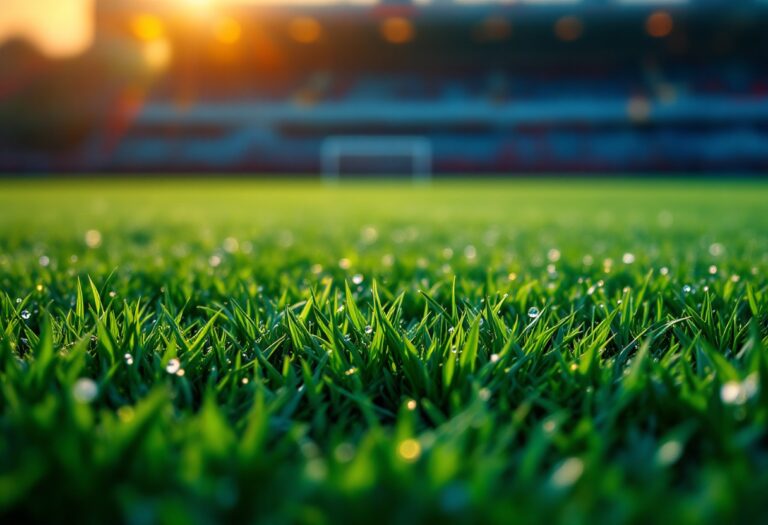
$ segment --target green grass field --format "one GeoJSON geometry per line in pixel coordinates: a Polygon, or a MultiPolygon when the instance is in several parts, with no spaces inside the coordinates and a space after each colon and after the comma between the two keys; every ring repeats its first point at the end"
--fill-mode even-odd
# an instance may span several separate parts
{"type": "Polygon", "coordinates": [[[430,186],[372,183],[329,187],[307,182],[77,180],[0,183],[0,520],[4,523],[185,524],[240,523],[688,523],[759,522],[768,519],[768,233],[768,182],[562,180],[436,183],[430,186]]]}

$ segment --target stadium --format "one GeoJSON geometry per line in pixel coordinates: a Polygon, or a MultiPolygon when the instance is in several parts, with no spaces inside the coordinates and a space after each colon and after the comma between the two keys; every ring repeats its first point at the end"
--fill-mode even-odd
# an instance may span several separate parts
{"type": "Polygon", "coordinates": [[[405,524],[708,525],[768,522],[768,2],[755,0],[399,0],[0,0],[0,524],[245,525],[405,524]]]}
{"type": "Polygon", "coordinates": [[[14,149],[3,153],[4,167],[84,171],[225,171],[311,174],[432,172],[447,173],[759,171],[768,167],[768,79],[766,71],[768,5],[758,1],[659,2],[586,0],[575,2],[394,2],[342,5],[225,4],[216,8],[202,4],[193,12],[182,12],[173,1],[138,4],[130,0],[102,0],[95,3],[95,40],[84,61],[104,72],[103,86],[81,86],[97,94],[82,100],[81,114],[67,116],[81,136],[55,155],[14,149]],[[138,72],[126,78],[128,68],[138,72]]]}

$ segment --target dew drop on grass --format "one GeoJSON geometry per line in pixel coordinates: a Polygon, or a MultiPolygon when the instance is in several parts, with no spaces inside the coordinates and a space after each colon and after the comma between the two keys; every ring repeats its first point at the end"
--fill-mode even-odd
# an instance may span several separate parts
{"type": "Polygon", "coordinates": [[[369,325],[365,327],[365,332],[368,336],[369,335],[373,332],[373,327],[369,325]]]}
{"type": "Polygon", "coordinates": [[[413,439],[404,439],[400,444],[398,448],[398,452],[401,457],[405,460],[409,462],[416,461],[421,454],[421,445],[417,440],[413,439]]]}
{"type": "Polygon", "coordinates": [[[31,316],[31,313],[27,310],[22,310],[22,312],[20,314],[22,319],[25,320],[29,320],[31,316]]]}
{"type": "Polygon", "coordinates": [[[170,360],[169,361],[166,366],[166,372],[170,374],[175,374],[179,372],[181,365],[179,359],[175,358],[174,358],[170,360]]]}
{"type": "Polygon", "coordinates": [[[554,486],[563,488],[571,486],[580,478],[583,473],[584,467],[583,460],[573,457],[564,460],[553,473],[552,478],[552,483],[554,486]]]}
{"type": "Polygon", "coordinates": [[[498,362],[500,358],[499,354],[493,353],[495,354],[491,354],[490,358],[490,362],[493,363],[494,363],[498,362]]]}
{"type": "Polygon", "coordinates": [[[660,446],[656,454],[656,462],[659,464],[664,466],[673,464],[681,457],[683,450],[682,444],[676,440],[669,440],[660,446]]]}
{"type": "Polygon", "coordinates": [[[540,315],[540,310],[536,307],[530,307],[527,313],[528,317],[535,319],[536,318],[540,315]]]}
{"type": "Polygon", "coordinates": [[[684,294],[688,294],[692,293],[693,289],[692,286],[686,284],[686,285],[683,286],[682,290],[684,294]]]}
{"type": "Polygon", "coordinates": [[[16,298],[16,303],[19,304],[23,301],[22,300],[21,298],[16,298]]]}
{"type": "Polygon", "coordinates": [[[133,356],[129,353],[125,353],[127,354],[124,354],[124,359],[127,365],[133,365],[134,361],[134,360],[133,356]]]}
{"type": "Polygon", "coordinates": [[[363,282],[364,278],[362,274],[355,274],[352,278],[352,282],[356,285],[360,285],[363,282]]]}
{"type": "Polygon", "coordinates": [[[93,230],[88,230],[85,234],[84,238],[86,245],[90,248],[96,248],[101,245],[102,239],[102,235],[98,230],[92,229],[93,230]]]}
{"type": "Polygon", "coordinates": [[[73,387],[73,396],[78,403],[90,403],[95,399],[98,393],[98,386],[92,379],[86,378],[80,378],[75,383],[73,387]]]}
{"type": "Polygon", "coordinates": [[[730,381],[725,384],[721,387],[720,394],[722,401],[726,404],[736,404],[741,394],[741,389],[739,383],[734,381],[730,381]]]}
{"type": "Polygon", "coordinates": [[[50,259],[47,255],[43,255],[39,257],[38,261],[41,267],[48,267],[50,263],[50,259]]]}

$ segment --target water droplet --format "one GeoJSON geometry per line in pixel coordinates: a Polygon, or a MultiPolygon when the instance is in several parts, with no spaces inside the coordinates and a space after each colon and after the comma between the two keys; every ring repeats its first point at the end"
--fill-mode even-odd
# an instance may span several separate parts
{"type": "Polygon", "coordinates": [[[411,399],[407,401],[406,405],[407,409],[412,411],[416,409],[418,404],[417,405],[417,401],[413,399],[411,399]]]}
{"type": "Polygon", "coordinates": [[[656,454],[656,460],[659,465],[670,465],[677,461],[681,457],[683,449],[682,444],[676,440],[669,440],[660,446],[656,454]]]}
{"type": "Polygon", "coordinates": [[[345,371],[345,375],[348,376],[354,375],[357,371],[357,368],[353,367],[345,371]]]}
{"type": "Polygon", "coordinates": [[[623,254],[622,258],[622,262],[625,264],[630,264],[634,263],[636,259],[634,254],[633,254],[629,252],[623,254]]]}
{"type": "Polygon", "coordinates": [[[688,294],[692,293],[693,289],[692,286],[686,284],[686,285],[683,286],[682,290],[684,294],[688,294]]]}
{"type": "Polygon", "coordinates": [[[716,265],[710,265],[708,270],[709,272],[709,274],[714,275],[716,274],[718,270],[716,265]]]}
{"type": "Polygon", "coordinates": [[[232,237],[226,237],[223,242],[223,249],[228,253],[236,253],[239,249],[239,242],[236,238],[232,237]]]}
{"type": "Polygon", "coordinates": [[[352,282],[356,285],[360,285],[363,281],[364,280],[364,276],[361,274],[355,274],[352,278],[352,282]]]}
{"type": "Polygon", "coordinates": [[[712,243],[709,247],[709,254],[715,257],[721,256],[724,252],[725,251],[725,247],[720,243],[715,242],[717,243],[712,243]]]}
{"type": "Polygon", "coordinates": [[[173,359],[169,360],[165,368],[167,373],[171,374],[175,374],[181,369],[181,365],[179,359],[175,358],[171,358],[173,359]]]}
{"type": "Polygon", "coordinates": [[[369,335],[373,332],[373,327],[369,325],[365,327],[365,333],[369,335]]]}
{"type": "Polygon", "coordinates": [[[134,360],[133,356],[129,353],[125,353],[127,354],[124,354],[124,359],[127,365],[133,365],[134,361],[134,360]]]}
{"type": "Polygon", "coordinates": [[[249,379],[248,377],[244,377],[241,379],[241,383],[244,384],[244,385],[249,383],[249,379]]]}
{"type": "Polygon", "coordinates": [[[22,312],[20,314],[22,319],[25,320],[29,320],[31,316],[31,313],[27,310],[22,310],[22,312]]]}
{"type": "Polygon", "coordinates": [[[38,261],[41,267],[48,267],[50,263],[50,259],[47,255],[44,255],[40,256],[38,261]]]}
{"type": "Polygon", "coordinates": [[[584,467],[583,461],[579,458],[571,457],[562,462],[554,472],[552,476],[552,483],[554,486],[563,488],[571,486],[580,478],[583,473],[584,467]]]}
{"type": "Polygon", "coordinates": [[[211,267],[217,267],[221,264],[222,260],[220,256],[218,255],[212,255],[211,257],[210,255],[208,262],[211,267]]]}
{"type": "Polygon", "coordinates": [[[346,270],[350,268],[351,266],[351,260],[348,258],[343,258],[339,260],[338,264],[341,269],[346,270]]]}
{"type": "Polygon", "coordinates": [[[98,394],[98,386],[92,379],[86,378],[80,378],[75,383],[73,387],[73,396],[77,402],[84,403],[89,403],[95,399],[98,394]]]}
{"type": "Polygon", "coordinates": [[[20,298],[16,298],[16,304],[20,304],[22,301],[22,299],[20,298]]]}
{"type": "Polygon", "coordinates": [[[493,363],[494,363],[498,362],[500,358],[499,354],[493,353],[495,354],[491,354],[490,358],[490,362],[493,363]]]}
{"type": "Polygon", "coordinates": [[[454,334],[455,329],[456,328],[452,326],[448,328],[448,332],[452,334],[453,332],[454,334]]]}
{"type": "Polygon", "coordinates": [[[421,453],[421,446],[417,440],[413,439],[406,439],[401,442],[398,448],[398,452],[400,456],[404,459],[409,462],[414,461],[418,459],[421,453]]]}
{"type": "Polygon", "coordinates": [[[742,384],[737,381],[729,381],[722,385],[720,392],[721,399],[725,404],[732,405],[742,404],[746,401],[747,397],[744,391],[742,384]]]}
{"type": "Polygon", "coordinates": [[[472,245],[467,245],[464,250],[464,254],[467,260],[474,260],[477,256],[477,252],[476,248],[472,245]]]}
{"type": "Polygon", "coordinates": [[[102,239],[102,235],[98,230],[92,229],[93,230],[88,230],[85,234],[84,238],[86,245],[90,248],[95,248],[101,245],[102,239]]]}
{"type": "Polygon", "coordinates": [[[368,244],[375,242],[378,238],[379,234],[376,228],[372,226],[366,226],[362,231],[361,235],[364,242],[368,244]]]}
{"type": "Polygon", "coordinates": [[[351,443],[343,442],[337,446],[334,450],[334,458],[341,463],[348,463],[354,459],[355,451],[355,447],[351,443]]]}
{"type": "Polygon", "coordinates": [[[529,318],[537,318],[540,314],[540,310],[536,307],[530,307],[527,314],[529,318]]]}

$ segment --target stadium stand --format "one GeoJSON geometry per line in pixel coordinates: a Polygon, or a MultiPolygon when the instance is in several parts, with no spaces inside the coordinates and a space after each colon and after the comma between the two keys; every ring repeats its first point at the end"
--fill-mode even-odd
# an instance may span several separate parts
{"type": "MultiPolygon", "coordinates": [[[[415,137],[429,145],[431,168],[437,173],[563,171],[641,171],[766,170],[768,164],[768,43],[766,3],[748,0],[525,2],[506,3],[433,1],[429,3],[334,4],[306,6],[232,5],[203,17],[182,16],[163,2],[151,5],[123,0],[102,0],[96,4],[96,40],[90,61],[113,64],[93,99],[83,104],[89,131],[76,145],[54,153],[22,147],[6,148],[0,161],[4,168],[116,171],[224,171],[321,173],[323,145],[337,137],[382,138],[415,137]]],[[[410,171],[361,152],[345,171],[410,171]]]]}

